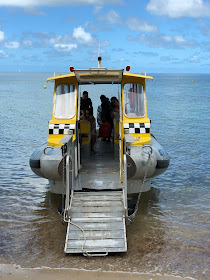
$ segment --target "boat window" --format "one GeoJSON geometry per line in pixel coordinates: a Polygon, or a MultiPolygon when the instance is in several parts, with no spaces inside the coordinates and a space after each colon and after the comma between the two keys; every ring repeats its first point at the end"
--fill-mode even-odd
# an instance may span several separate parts
{"type": "Polygon", "coordinates": [[[142,84],[138,83],[128,83],[124,85],[124,111],[125,115],[129,118],[137,118],[145,116],[145,99],[144,88],[142,84]]]}
{"type": "Polygon", "coordinates": [[[54,112],[54,117],[60,119],[67,119],[72,118],[75,116],[76,112],[76,86],[72,84],[61,84],[56,87],[55,107],[54,112]]]}

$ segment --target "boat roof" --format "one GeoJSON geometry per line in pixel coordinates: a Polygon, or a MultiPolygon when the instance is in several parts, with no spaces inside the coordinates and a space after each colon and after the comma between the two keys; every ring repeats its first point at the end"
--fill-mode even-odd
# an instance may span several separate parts
{"type": "Polygon", "coordinates": [[[46,82],[51,81],[60,80],[65,78],[69,78],[75,76],[77,80],[80,85],[89,84],[117,84],[121,83],[123,75],[126,76],[143,78],[144,79],[152,79],[153,81],[153,77],[140,74],[135,74],[128,72],[124,72],[124,69],[117,69],[97,68],[91,68],[89,69],[74,69],[72,73],[64,75],[60,75],[48,78],[46,82]]]}

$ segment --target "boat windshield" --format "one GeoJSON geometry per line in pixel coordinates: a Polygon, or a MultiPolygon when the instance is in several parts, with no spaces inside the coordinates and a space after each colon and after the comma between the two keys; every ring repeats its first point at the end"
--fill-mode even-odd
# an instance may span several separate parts
{"type": "Polygon", "coordinates": [[[124,99],[124,111],[125,115],[129,118],[135,118],[144,117],[145,115],[145,97],[144,88],[142,84],[138,83],[126,83],[124,86],[124,99]]]}
{"type": "Polygon", "coordinates": [[[54,117],[58,119],[69,119],[74,117],[76,113],[76,86],[73,84],[61,84],[56,87],[55,103],[54,112],[54,117]]]}

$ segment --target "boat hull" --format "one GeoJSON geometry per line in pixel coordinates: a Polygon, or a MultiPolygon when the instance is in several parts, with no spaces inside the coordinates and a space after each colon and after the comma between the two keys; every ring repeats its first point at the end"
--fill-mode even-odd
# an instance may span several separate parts
{"type": "MultiPolygon", "coordinates": [[[[129,155],[127,155],[127,190],[128,194],[137,193],[140,191],[147,192],[150,188],[150,184],[151,178],[155,177],[163,173],[168,168],[169,164],[169,156],[163,148],[157,141],[154,137],[152,137],[150,146],[131,146],[130,148],[129,155]]],[[[58,194],[63,194],[64,190],[63,183],[63,160],[61,147],[47,146],[49,145],[45,144],[34,151],[30,158],[30,166],[33,172],[37,175],[41,177],[45,178],[49,180],[50,192],[58,194]]]]}
{"type": "Polygon", "coordinates": [[[44,145],[35,150],[33,154],[31,155],[29,163],[31,168],[34,173],[41,177],[51,180],[55,181],[63,179],[62,178],[62,151],[60,147],[49,146],[45,144],[44,145]]]}
{"type": "Polygon", "coordinates": [[[162,146],[158,143],[154,136],[151,136],[151,143],[150,145],[140,146],[131,146],[129,149],[129,154],[127,154],[127,171],[128,183],[130,179],[131,180],[142,180],[146,177],[147,178],[152,178],[157,176],[165,172],[169,165],[170,160],[169,156],[162,146]]]}

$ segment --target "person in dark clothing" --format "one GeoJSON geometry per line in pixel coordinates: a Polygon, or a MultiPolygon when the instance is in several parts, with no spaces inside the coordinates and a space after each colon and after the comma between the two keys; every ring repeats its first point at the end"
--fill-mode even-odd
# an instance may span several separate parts
{"type": "Polygon", "coordinates": [[[107,122],[110,123],[111,121],[111,105],[109,100],[106,96],[102,95],[100,97],[101,101],[101,105],[102,117],[102,121],[103,123],[107,122]]]}
{"type": "MultiPolygon", "coordinates": [[[[110,130],[112,129],[113,123],[113,121],[111,117],[111,105],[109,100],[105,95],[101,95],[100,97],[101,101],[101,114],[102,122],[101,126],[104,123],[109,123],[110,125],[110,130]]],[[[104,136],[102,140],[105,141],[106,139],[104,136]]],[[[108,141],[110,141],[110,137],[108,137],[108,141]]],[[[111,130],[110,132],[111,135],[111,130]]]]}
{"type": "Polygon", "coordinates": [[[80,110],[84,111],[86,110],[93,109],[92,105],[92,101],[91,100],[88,96],[88,92],[86,90],[85,92],[84,90],[83,95],[81,98],[80,106],[80,110]]]}

